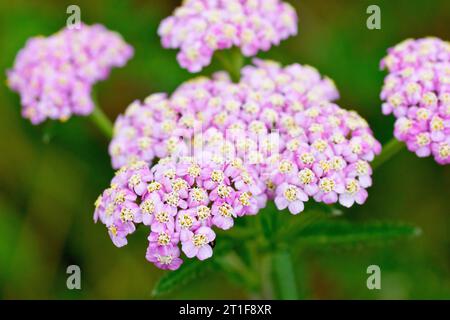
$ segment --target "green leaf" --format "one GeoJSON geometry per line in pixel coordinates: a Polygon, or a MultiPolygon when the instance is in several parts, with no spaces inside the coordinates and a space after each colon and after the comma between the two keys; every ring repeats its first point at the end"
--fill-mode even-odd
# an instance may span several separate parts
{"type": "Polygon", "coordinates": [[[192,281],[206,273],[211,266],[207,261],[191,260],[183,263],[181,267],[175,271],[169,271],[162,276],[155,286],[152,292],[152,297],[157,297],[161,295],[169,293],[173,291],[186,285],[192,281]]]}
{"type": "Polygon", "coordinates": [[[400,223],[381,222],[365,223],[352,223],[345,221],[322,221],[310,225],[299,232],[295,236],[299,243],[321,245],[343,245],[362,244],[407,238],[420,235],[421,231],[418,227],[400,223]]]}
{"type": "Polygon", "coordinates": [[[239,255],[235,252],[232,251],[224,255],[218,256],[213,260],[217,266],[229,279],[235,283],[245,287],[249,292],[258,292],[259,288],[259,281],[257,273],[256,273],[246,265],[239,255]]]}
{"type": "Polygon", "coordinates": [[[230,249],[230,243],[223,241],[214,248],[214,254],[212,258],[205,261],[200,261],[196,259],[186,259],[179,269],[175,271],[168,271],[162,276],[153,289],[152,294],[153,297],[157,297],[169,293],[186,285],[205,274],[212,269],[215,259],[230,249]]]}

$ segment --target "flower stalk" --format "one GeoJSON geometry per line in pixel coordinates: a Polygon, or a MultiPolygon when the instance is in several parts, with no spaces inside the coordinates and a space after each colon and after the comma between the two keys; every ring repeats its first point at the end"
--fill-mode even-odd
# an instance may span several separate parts
{"type": "Polygon", "coordinates": [[[96,100],[97,99],[93,99],[95,105],[93,111],[89,117],[91,121],[108,140],[111,140],[113,136],[113,125],[109,118],[107,116],[100,107],[96,100]]]}
{"type": "Polygon", "coordinates": [[[224,70],[228,72],[233,82],[238,82],[240,79],[240,75],[241,69],[244,63],[244,58],[238,49],[234,48],[226,52],[217,52],[216,55],[218,59],[224,70]]]}
{"type": "Polygon", "coordinates": [[[405,144],[399,141],[395,138],[392,138],[390,141],[383,146],[382,151],[374,160],[371,164],[372,169],[374,170],[380,166],[399,152],[405,147],[405,144]]]}
{"type": "Polygon", "coordinates": [[[273,273],[274,281],[276,285],[277,299],[288,300],[293,300],[298,299],[298,293],[296,283],[294,266],[290,252],[285,249],[283,250],[279,250],[272,254],[273,273]]]}

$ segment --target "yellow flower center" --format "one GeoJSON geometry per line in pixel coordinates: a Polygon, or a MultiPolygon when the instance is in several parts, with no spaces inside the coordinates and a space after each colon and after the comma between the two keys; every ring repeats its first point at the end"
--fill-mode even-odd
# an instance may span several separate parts
{"type": "Polygon", "coordinates": [[[199,176],[201,172],[201,169],[199,165],[197,164],[192,164],[188,169],[188,173],[190,177],[194,178],[199,176]]]}
{"type": "Polygon", "coordinates": [[[174,207],[178,206],[179,200],[179,194],[176,192],[171,192],[167,194],[165,199],[168,205],[169,203],[169,205],[174,207]]]}
{"type": "Polygon", "coordinates": [[[289,201],[295,201],[297,198],[297,188],[294,186],[288,186],[284,192],[284,197],[289,201]]]}
{"type": "Polygon", "coordinates": [[[429,107],[434,105],[437,101],[437,99],[436,95],[432,92],[426,92],[422,97],[422,102],[425,106],[429,107]]]}
{"type": "Polygon", "coordinates": [[[274,185],[273,181],[269,180],[267,181],[266,182],[267,189],[271,190],[272,192],[275,188],[275,183],[274,185]]]}
{"type": "Polygon", "coordinates": [[[399,94],[395,94],[390,97],[389,97],[388,101],[390,105],[394,108],[396,108],[400,106],[403,102],[403,98],[399,94]]]}
{"type": "Polygon", "coordinates": [[[153,192],[161,189],[161,184],[159,182],[153,181],[149,183],[147,188],[148,192],[152,193],[153,192]]]}
{"type": "Polygon", "coordinates": [[[120,219],[124,222],[132,221],[134,216],[132,210],[128,208],[124,207],[121,210],[120,219]]]}
{"type": "Polygon", "coordinates": [[[218,170],[213,170],[211,174],[211,180],[215,182],[222,182],[224,179],[224,173],[222,171],[218,170]]]}
{"type": "Polygon", "coordinates": [[[119,191],[115,196],[114,203],[116,204],[120,204],[124,203],[125,199],[125,195],[123,191],[119,191]]]}
{"type": "Polygon", "coordinates": [[[427,120],[429,118],[430,114],[429,110],[428,110],[424,108],[420,108],[417,112],[417,118],[420,120],[427,120]]]}
{"type": "Polygon", "coordinates": [[[238,158],[236,158],[231,161],[231,165],[236,168],[239,169],[243,168],[243,163],[242,159],[238,158]]]}
{"type": "Polygon", "coordinates": [[[428,145],[430,143],[430,139],[426,133],[421,133],[416,136],[416,141],[418,145],[423,147],[424,146],[428,145]]]}
{"type": "Polygon", "coordinates": [[[312,170],[305,168],[306,169],[302,169],[299,173],[298,176],[302,184],[307,184],[311,183],[315,176],[312,170]]]}
{"type": "Polygon", "coordinates": [[[322,169],[325,173],[329,171],[332,167],[330,162],[326,160],[320,160],[319,164],[322,169]]]}
{"type": "Polygon", "coordinates": [[[186,229],[190,228],[193,224],[193,220],[191,216],[188,214],[183,214],[185,215],[181,215],[179,221],[181,227],[185,229],[186,229]]]}
{"type": "Polygon", "coordinates": [[[341,157],[340,156],[336,156],[332,158],[331,163],[332,161],[332,166],[334,170],[340,170],[344,168],[345,164],[345,160],[341,157]]]}
{"type": "Polygon", "coordinates": [[[109,230],[112,234],[114,236],[118,235],[117,234],[117,229],[115,225],[112,225],[108,228],[109,230]]]}
{"type": "Polygon", "coordinates": [[[295,151],[299,148],[300,144],[300,142],[296,139],[289,141],[286,146],[289,151],[295,151]]]}
{"type": "Polygon", "coordinates": [[[170,243],[171,239],[170,235],[166,232],[161,232],[158,236],[158,237],[157,241],[159,245],[164,246],[168,245],[170,243]]]}
{"type": "Polygon", "coordinates": [[[304,165],[310,165],[314,163],[315,159],[314,155],[311,153],[307,152],[300,155],[300,159],[304,165]]]}
{"type": "Polygon", "coordinates": [[[106,207],[105,212],[106,216],[111,216],[114,212],[115,208],[114,204],[111,204],[111,203],[106,207]]]}
{"type": "Polygon", "coordinates": [[[318,133],[323,132],[324,128],[323,129],[323,125],[315,123],[313,124],[309,127],[309,130],[314,133],[318,133]]]}
{"type": "Polygon", "coordinates": [[[336,133],[332,136],[332,140],[335,144],[339,144],[344,142],[345,141],[345,137],[341,134],[340,133],[336,133]]]}
{"type": "Polygon", "coordinates": [[[168,139],[166,145],[167,150],[169,153],[169,154],[173,153],[176,149],[178,145],[178,139],[174,137],[171,137],[173,138],[168,139]]]}
{"type": "Polygon", "coordinates": [[[441,143],[439,146],[439,153],[440,157],[445,159],[446,158],[450,156],[450,145],[446,143],[441,143]]]}
{"type": "Polygon", "coordinates": [[[200,202],[206,199],[206,193],[204,189],[198,187],[194,187],[192,190],[192,197],[194,201],[199,202],[200,202]]]}
{"type": "Polygon", "coordinates": [[[405,120],[399,123],[400,127],[401,128],[399,128],[402,133],[407,133],[412,126],[412,121],[408,119],[403,119],[405,120]]]}
{"type": "Polygon", "coordinates": [[[136,187],[138,185],[142,182],[141,177],[139,174],[134,174],[129,178],[129,182],[128,180],[130,186],[132,187],[136,187]]]}
{"type": "Polygon", "coordinates": [[[151,145],[151,139],[147,137],[141,137],[138,141],[138,145],[140,150],[144,150],[148,149],[151,145]]]}
{"type": "Polygon", "coordinates": [[[157,259],[160,264],[166,265],[170,265],[172,263],[173,259],[174,258],[170,255],[167,255],[163,256],[159,255],[158,254],[157,259]]]}
{"type": "Polygon", "coordinates": [[[97,208],[101,205],[102,201],[102,195],[98,196],[94,204],[95,208],[97,208]]]}
{"type": "Polygon", "coordinates": [[[368,171],[369,166],[368,163],[362,160],[359,160],[356,164],[356,170],[359,175],[366,175],[368,171]]]}
{"type": "Polygon", "coordinates": [[[358,183],[354,178],[347,183],[346,188],[347,192],[351,194],[355,194],[359,189],[359,185],[358,183]]]}
{"type": "Polygon", "coordinates": [[[306,114],[308,117],[315,118],[318,116],[319,116],[320,112],[318,108],[314,107],[311,108],[306,111],[306,114]]]}
{"type": "Polygon", "coordinates": [[[186,181],[180,178],[178,178],[172,182],[172,188],[174,191],[178,191],[186,189],[188,186],[186,181]]]}
{"type": "Polygon", "coordinates": [[[333,179],[329,178],[322,178],[320,181],[319,186],[320,190],[321,190],[326,193],[333,191],[335,187],[335,183],[333,179]]]}
{"type": "Polygon", "coordinates": [[[155,207],[155,205],[153,201],[149,199],[148,199],[144,201],[140,204],[140,207],[143,213],[148,214],[153,214],[155,207]]]}
{"type": "Polygon", "coordinates": [[[241,173],[241,177],[243,181],[246,185],[249,185],[253,184],[253,180],[251,176],[250,176],[248,172],[245,171],[241,173]]]}
{"type": "Polygon", "coordinates": [[[431,129],[434,131],[440,131],[444,129],[444,124],[443,119],[438,116],[434,116],[432,120],[430,126],[431,124],[431,129]]]}
{"type": "Polygon", "coordinates": [[[228,186],[221,184],[223,185],[219,185],[217,192],[219,196],[219,197],[224,198],[228,197],[230,194],[232,190],[232,188],[228,186]]]}
{"type": "Polygon", "coordinates": [[[211,209],[209,207],[202,205],[197,208],[197,215],[200,220],[204,220],[210,217],[211,209]]]}
{"type": "Polygon", "coordinates": [[[218,210],[220,215],[226,217],[231,217],[232,213],[232,206],[227,203],[225,203],[221,205],[218,210]]]}
{"type": "Polygon", "coordinates": [[[416,83],[409,83],[406,88],[408,94],[413,94],[419,92],[420,88],[420,86],[416,83]]]}
{"type": "Polygon", "coordinates": [[[362,147],[360,143],[355,142],[351,144],[351,148],[353,153],[356,154],[360,154],[362,151],[362,147]]]}
{"type": "Polygon", "coordinates": [[[241,204],[245,206],[249,206],[250,205],[250,201],[252,194],[249,192],[244,192],[239,196],[239,200],[241,204]]]}
{"type": "Polygon", "coordinates": [[[317,151],[322,152],[326,149],[327,145],[327,142],[325,140],[321,139],[316,139],[312,145],[317,151]]]}
{"type": "Polygon", "coordinates": [[[176,173],[174,169],[169,169],[164,172],[164,176],[170,179],[176,178],[175,177],[176,173]]]}
{"type": "Polygon", "coordinates": [[[293,165],[290,161],[286,160],[282,160],[279,166],[279,171],[284,174],[291,172],[292,168],[293,170],[293,165]]]}
{"type": "Polygon", "coordinates": [[[197,247],[201,247],[208,243],[208,239],[207,239],[206,235],[202,234],[196,234],[198,235],[194,235],[193,240],[193,244],[197,247]]]}

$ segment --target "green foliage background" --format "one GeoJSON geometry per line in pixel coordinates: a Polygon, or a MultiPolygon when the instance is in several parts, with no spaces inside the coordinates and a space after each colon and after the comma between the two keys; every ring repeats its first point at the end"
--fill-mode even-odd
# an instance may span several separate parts
{"type": "MultiPolygon", "coordinates": [[[[107,152],[107,141],[86,119],[77,117],[64,124],[56,123],[35,127],[20,117],[19,97],[2,83],[0,87],[0,298],[16,298],[149,299],[154,285],[163,273],[145,261],[146,235],[142,230],[133,236],[128,247],[117,249],[112,245],[103,226],[92,222],[93,202],[113,175],[107,152]],[[82,290],[66,290],[66,267],[71,264],[80,265],[82,272],[82,290]]],[[[334,244],[298,251],[294,265],[302,298],[328,298],[371,299],[450,298],[450,168],[439,166],[430,158],[420,159],[405,150],[376,171],[368,202],[363,206],[344,211],[345,220],[363,222],[382,220],[403,221],[420,227],[423,235],[413,239],[381,245],[364,247],[359,243],[344,247],[334,244]],[[371,291],[366,288],[366,267],[372,264],[380,265],[382,272],[382,291],[371,291]]],[[[393,118],[381,116],[379,94],[384,75],[377,67],[387,48],[406,38],[434,35],[450,41],[450,2],[446,0],[424,1],[419,0],[353,1],[343,0],[325,1],[291,1],[299,14],[299,34],[260,56],[288,63],[312,64],[335,81],[341,93],[341,107],[355,109],[369,121],[378,139],[384,143],[392,137],[393,118]],[[366,7],[371,4],[379,4],[382,14],[382,29],[371,31],[366,28],[366,7]]],[[[90,24],[97,22],[121,33],[135,48],[135,56],[126,67],[114,70],[109,79],[97,85],[100,104],[112,120],[135,99],[141,99],[154,92],[171,90],[192,76],[177,66],[174,51],[163,50],[156,34],[158,23],[178,5],[178,1],[58,1],[2,1],[0,5],[0,71],[12,66],[16,54],[29,36],[53,34],[65,24],[67,5],[77,3],[81,8],[83,21],[90,24]]],[[[244,290],[213,270],[184,287],[162,296],[166,298],[250,298],[244,290]]],[[[205,73],[216,70],[214,63],[205,73]]]]}

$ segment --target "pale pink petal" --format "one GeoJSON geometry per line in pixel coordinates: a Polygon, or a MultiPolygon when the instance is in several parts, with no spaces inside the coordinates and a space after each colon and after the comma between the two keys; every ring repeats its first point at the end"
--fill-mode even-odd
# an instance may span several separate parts
{"type": "Polygon", "coordinates": [[[296,200],[298,201],[291,202],[288,207],[290,212],[295,215],[296,214],[297,214],[304,210],[304,203],[302,201],[296,200]]]}
{"type": "Polygon", "coordinates": [[[196,256],[198,252],[198,248],[190,241],[186,242],[183,242],[182,246],[182,250],[186,255],[188,258],[192,258],[196,256]]]}
{"type": "Polygon", "coordinates": [[[203,260],[207,259],[211,257],[213,253],[213,251],[210,245],[203,245],[199,250],[197,256],[199,260],[203,260]]]}

